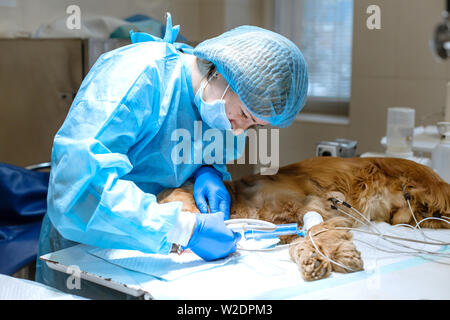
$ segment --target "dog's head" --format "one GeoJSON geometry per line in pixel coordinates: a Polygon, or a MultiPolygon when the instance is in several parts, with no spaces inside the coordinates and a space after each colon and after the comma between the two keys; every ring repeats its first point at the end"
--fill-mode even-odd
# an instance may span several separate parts
{"type": "Polygon", "coordinates": [[[413,185],[409,185],[406,192],[404,193],[405,201],[409,201],[411,208],[407,207],[411,213],[411,218],[413,213],[416,220],[421,228],[450,228],[450,185],[441,179],[440,181],[435,181],[426,187],[426,184],[418,186],[413,185]]]}

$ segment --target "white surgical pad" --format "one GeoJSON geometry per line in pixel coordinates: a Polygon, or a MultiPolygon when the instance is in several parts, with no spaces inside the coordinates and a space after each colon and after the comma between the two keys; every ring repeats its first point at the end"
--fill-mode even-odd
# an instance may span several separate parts
{"type": "Polygon", "coordinates": [[[124,268],[143,273],[168,281],[176,279],[192,273],[198,272],[224,265],[231,260],[234,255],[231,255],[223,259],[207,262],[202,259],[192,252],[186,251],[181,254],[171,253],[167,255],[161,254],[148,254],[135,250],[107,249],[97,248],[89,251],[89,253],[116,265],[120,266],[124,268]]]}

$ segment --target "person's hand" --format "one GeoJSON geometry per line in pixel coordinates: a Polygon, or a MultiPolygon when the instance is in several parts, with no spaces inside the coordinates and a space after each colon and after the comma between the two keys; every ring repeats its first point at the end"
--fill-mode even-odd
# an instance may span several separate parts
{"type": "Polygon", "coordinates": [[[196,214],[196,221],[192,235],[186,247],[206,261],[210,261],[222,258],[236,251],[236,245],[242,236],[238,233],[234,232],[227,228],[224,222],[224,215],[221,211],[217,213],[209,214],[196,214]]]}
{"type": "Polygon", "coordinates": [[[199,168],[195,174],[195,180],[193,194],[196,204],[201,213],[208,213],[208,204],[210,213],[223,212],[225,220],[229,220],[230,210],[230,205],[231,201],[230,196],[222,180],[221,173],[212,167],[204,166],[199,168]]]}

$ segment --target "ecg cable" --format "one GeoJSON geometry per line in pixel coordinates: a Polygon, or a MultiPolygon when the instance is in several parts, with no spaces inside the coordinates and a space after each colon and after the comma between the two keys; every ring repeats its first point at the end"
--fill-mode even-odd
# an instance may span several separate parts
{"type": "MultiPolygon", "coordinates": [[[[345,230],[359,232],[377,236],[382,239],[395,246],[399,246],[412,251],[402,251],[395,249],[388,249],[378,246],[378,240],[376,246],[365,241],[357,239],[354,239],[370,247],[375,248],[378,256],[378,251],[393,253],[415,255],[421,255],[424,259],[423,255],[430,255],[445,258],[450,258],[450,254],[421,249],[412,247],[393,240],[412,242],[427,245],[450,245],[450,243],[431,238],[425,234],[420,226],[424,221],[431,220],[438,220],[450,224],[450,218],[445,216],[437,217],[429,217],[417,221],[411,206],[409,193],[405,191],[404,196],[416,225],[402,224],[393,225],[393,227],[407,227],[414,230],[418,229],[424,238],[423,240],[407,238],[381,232],[371,220],[347,202],[335,198],[331,198],[332,203],[331,208],[343,214],[364,226],[368,227],[371,231],[356,228],[342,227],[333,228],[339,230],[345,230]],[[351,209],[358,217],[354,216],[345,210],[351,209]],[[425,239],[433,240],[433,242],[427,241],[425,239]]],[[[298,228],[297,223],[282,225],[276,225],[266,221],[254,219],[230,219],[224,223],[234,231],[241,232],[245,239],[259,239],[284,235],[294,234],[306,236],[308,237],[317,253],[330,262],[342,268],[352,272],[357,271],[332,259],[320,251],[313,238],[319,234],[330,229],[324,229],[317,231],[313,234],[309,230],[305,233],[301,234],[302,229],[298,228]]],[[[290,243],[269,248],[257,249],[246,249],[238,246],[239,250],[260,252],[278,250],[290,246],[290,243]]],[[[436,262],[447,264],[447,263],[430,259],[436,262]]]]}
{"type": "MultiPolygon", "coordinates": [[[[413,254],[415,255],[420,254],[426,254],[450,258],[449,254],[426,250],[411,247],[401,243],[391,240],[391,239],[421,243],[427,245],[450,245],[449,243],[427,237],[420,227],[421,223],[427,220],[440,220],[450,225],[450,222],[441,218],[433,217],[423,218],[419,223],[415,217],[415,216],[409,201],[410,197],[408,193],[405,193],[405,199],[407,202],[411,213],[416,224],[415,227],[410,225],[402,224],[394,225],[394,227],[403,226],[413,229],[419,229],[424,239],[426,238],[439,242],[421,241],[421,240],[399,237],[380,232],[370,220],[349,204],[343,201],[333,198],[331,200],[333,204],[331,208],[340,212],[360,223],[376,230],[378,232],[372,232],[355,228],[337,227],[334,229],[346,230],[366,233],[368,234],[375,235],[392,244],[412,250],[414,252],[394,251],[389,251],[390,253],[413,254]],[[364,223],[359,219],[339,208],[339,204],[351,209],[369,223],[364,223]]],[[[381,249],[372,245],[370,245],[366,242],[358,239],[354,239],[382,251],[388,251],[385,249],[381,249]]],[[[445,217],[443,218],[450,219],[445,217]]]]}

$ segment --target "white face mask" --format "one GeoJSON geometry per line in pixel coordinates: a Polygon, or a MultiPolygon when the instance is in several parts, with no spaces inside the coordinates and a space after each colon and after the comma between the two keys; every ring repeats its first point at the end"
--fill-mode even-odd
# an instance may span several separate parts
{"type": "Polygon", "coordinates": [[[203,81],[195,96],[194,102],[199,109],[202,120],[206,123],[209,127],[221,130],[231,130],[232,126],[226,114],[225,105],[225,101],[223,98],[229,88],[229,84],[223,94],[221,98],[212,102],[208,103],[203,100],[203,93],[204,89],[208,83],[214,75],[207,80],[208,81],[203,81]]]}

